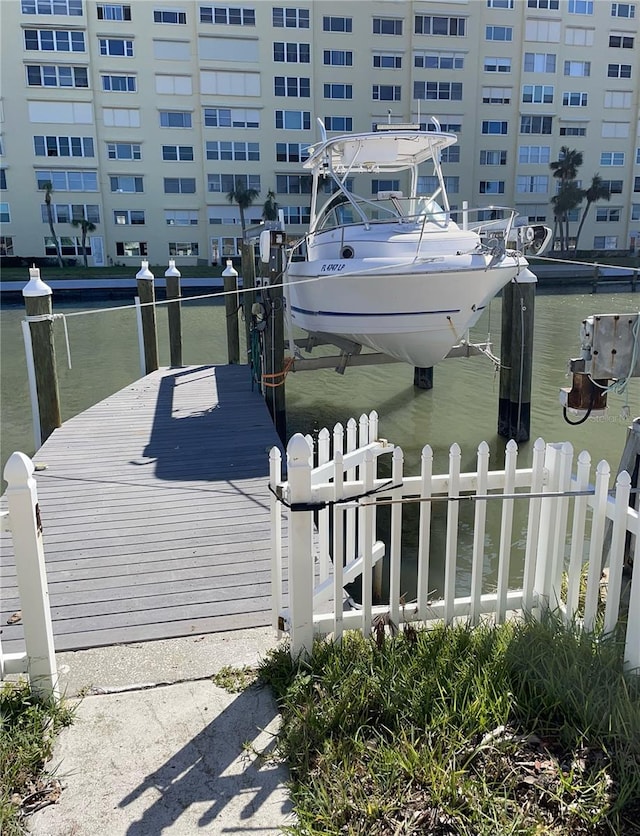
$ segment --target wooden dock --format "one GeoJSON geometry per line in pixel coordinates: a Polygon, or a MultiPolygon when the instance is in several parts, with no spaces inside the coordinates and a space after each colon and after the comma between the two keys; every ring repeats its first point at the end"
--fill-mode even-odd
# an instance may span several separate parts
{"type": "MultiPolygon", "coordinates": [[[[48,439],[33,458],[37,466],[47,468],[36,472],[56,650],[62,651],[267,625],[270,621],[270,533],[267,450],[280,443],[261,395],[252,389],[247,366],[192,366],[155,371],[67,422],[48,439]]],[[[0,611],[3,651],[14,652],[24,648],[20,620],[8,623],[20,608],[10,537],[2,535],[0,563],[1,595],[0,611]]]]}

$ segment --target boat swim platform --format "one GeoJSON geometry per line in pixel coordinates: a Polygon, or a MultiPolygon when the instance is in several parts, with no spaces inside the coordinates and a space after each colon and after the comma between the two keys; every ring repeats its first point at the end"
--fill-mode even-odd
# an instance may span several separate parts
{"type": "MultiPolygon", "coordinates": [[[[56,652],[270,625],[271,621],[269,451],[275,445],[283,449],[260,392],[252,390],[248,365],[166,368],[153,372],[71,419],[54,431],[34,456],[56,652]]],[[[10,533],[0,539],[0,627],[4,653],[24,650],[22,626],[15,614],[20,608],[10,533]]]]}

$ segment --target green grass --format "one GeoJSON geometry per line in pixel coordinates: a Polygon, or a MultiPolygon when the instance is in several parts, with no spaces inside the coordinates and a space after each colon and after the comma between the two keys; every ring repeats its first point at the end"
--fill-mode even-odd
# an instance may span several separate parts
{"type": "Polygon", "coordinates": [[[292,663],[286,648],[274,652],[261,666],[261,678],[271,685],[283,714],[278,750],[289,765],[298,824],[290,829],[293,834],[360,834],[370,836],[433,834],[439,836],[500,836],[504,834],[631,835],[640,833],[640,680],[623,675],[620,643],[568,630],[554,621],[474,628],[438,626],[418,633],[411,628],[393,638],[368,639],[348,633],[341,644],[317,643],[312,658],[292,663]]]}
{"type": "Polygon", "coordinates": [[[26,832],[25,815],[57,798],[61,789],[56,779],[45,771],[46,764],[50,757],[56,733],[72,722],[73,712],[62,702],[44,701],[35,697],[26,683],[5,683],[0,689],[0,832],[5,836],[20,836],[26,832]]]}

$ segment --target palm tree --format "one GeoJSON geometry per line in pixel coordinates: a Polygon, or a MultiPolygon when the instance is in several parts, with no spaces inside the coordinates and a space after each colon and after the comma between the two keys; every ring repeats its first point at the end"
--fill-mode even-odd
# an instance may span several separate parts
{"type": "Polygon", "coordinates": [[[556,231],[559,227],[560,233],[560,245],[561,251],[566,252],[568,249],[569,237],[569,220],[568,216],[571,211],[579,206],[584,196],[584,191],[578,186],[574,180],[570,180],[561,183],[558,192],[551,199],[554,216],[554,240],[556,231]]]}
{"type": "Polygon", "coordinates": [[[54,227],[53,214],[51,203],[51,195],[53,191],[53,185],[51,181],[45,181],[41,187],[45,192],[45,201],[47,216],[51,234],[55,245],[58,263],[60,268],[64,267],[60,243],[54,227]]]}
{"type": "Polygon", "coordinates": [[[84,217],[80,219],[72,220],[71,225],[76,228],[80,227],[82,235],[82,247],[84,266],[88,266],[87,260],[86,243],[87,234],[93,232],[96,228],[95,224],[91,222],[84,217]]]}
{"type": "Polygon", "coordinates": [[[240,217],[243,239],[246,231],[245,210],[248,209],[259,195],[259,191],[255,189],[247,187],[246,179],[241,177],[235,178],[234,188],[227,193],[226,197],[229,203],[237,203],[240,211],[240,217]]]}
{"type": "Polygon", "coordinates": [[[263,205],[262,218],[267,221],[276,221],[278,218],[278,211],[279,207],[277,202],[275,192],[269,188],[267,195],[267,197],[263,205]]]}
{"type": "Polygon", "coordinates": [[[584,196],[586,200],[586,205],[583,211],[576,235],[576,251],[578,247],[578,241],[589,209],[592,203],[602,200],[609,201],[611,197],[609,187],[605,185],[598,172],[592,176],[591,184],[584,192],[584,196]]]}
{"type": "Polygon", "coordinates": [[[565,182],[576,179],[578,169],[583,163],[583,153],[563,145],[560,149],[558,160],[554,162],[550,163],[550,169],[554,172],[553,176],[561,180],[561,182],[565,182]]]}

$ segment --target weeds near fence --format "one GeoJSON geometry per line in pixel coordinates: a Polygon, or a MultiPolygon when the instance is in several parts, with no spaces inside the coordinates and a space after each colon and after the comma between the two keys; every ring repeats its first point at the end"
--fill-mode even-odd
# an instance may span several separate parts
{"type": "Polygon", "coordinates": [[[379,639],[348,633],[341,644],[316,643],[312,659],[292,662],[287,649],[275,650],[261,666],[261,678],[271,685],[283,715],[278,750],[291,769],[292,795],[298,818],[291,834],[360,834],[370,836],[433,834],[439,836],[491,836],[511,834],[603,835],[631,836],[640,833],[640,680],[623,673],[621,643],[566,628],[558,618],[542,623],[532,622],[473,628],[438,626],[379,639]]]}
{"type": "Polygon", "coordinates": [[[41,700],[34,696],[27,682],[14,683],[8,682],[0,687],[0,832],[5,836],[18,836],[26,832],[25,816],[56,800],[60,792],[60,785],[55,777],[44,770],[50,756],[57,731],[73,722],[73,710],[63,703],[41,700]]]}

